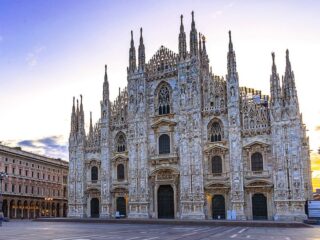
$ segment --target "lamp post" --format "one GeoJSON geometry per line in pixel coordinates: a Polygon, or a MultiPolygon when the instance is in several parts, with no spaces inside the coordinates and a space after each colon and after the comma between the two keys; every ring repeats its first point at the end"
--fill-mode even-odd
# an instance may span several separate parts
{"type": "Polygon", "coordinates": [[[7,177],[8,176],[6,172],[0,172],[0,226],[2,226],[2,222],[4,217],[2,209],[3,200],[2,197],[2,183],[3,179],[7,177]]]}

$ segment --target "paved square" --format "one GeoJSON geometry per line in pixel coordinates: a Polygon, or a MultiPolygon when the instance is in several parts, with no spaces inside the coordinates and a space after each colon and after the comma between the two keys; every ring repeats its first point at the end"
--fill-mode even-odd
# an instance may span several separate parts
{"type": "Polygon", "coordinates": [[[320,227],[310,228],[301,228],[297,229],[291,228],[265,228],[231,227],[220,226],[214,227],[205,226],[201,227],[197,226],[182,226],[135,224],[116,224],[94,223],[64,223],[42,222],[20,221],[12,221],[14,222],[4,223],[0,230],[0,239],[3,240],[89,240],[113,240],[165,240],[163,239],[174,240],[180,239],[187,240],[193,240],[226,239],[281,240],[320,240],[320,227]]]}

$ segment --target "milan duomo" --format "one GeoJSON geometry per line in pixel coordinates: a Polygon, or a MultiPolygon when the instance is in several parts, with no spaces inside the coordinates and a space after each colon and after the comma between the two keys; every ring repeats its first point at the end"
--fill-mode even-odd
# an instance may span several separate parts
{"type": "Polygon", "coordinates": [[[93,126],[91,116],[89,132],[85,131],[83,102],[73,101],[69,147],[70,160],[69,183],[69,217],[89,217],[112,218],[117,217],[140,218],[213,219],[253,219],[296,220],[305,218],[305,203],[312,195],[309,144],[299,107],[294,75],[287,50],[285,72],[281,82],[277,70],[273,52],[270,80],[270,96],[264,95],[258,90],[240,86],[236,63],[236,58],[230,31],[227,59],[227,74],[225,78],[214,74],[209,66],[205,37],[197,33],[193,12],[188,50],[182,15],[178,41],[178,54],[162,46],[147,63],[141,28],[136,64],[136,51],[132,31],[129,53],[129,65],[127,69],[127,87],[120,92],[113,104],[109,98],[109,86],[106,66],[103,87],[101,105],[101,116],[98,122],[93,126]]]}

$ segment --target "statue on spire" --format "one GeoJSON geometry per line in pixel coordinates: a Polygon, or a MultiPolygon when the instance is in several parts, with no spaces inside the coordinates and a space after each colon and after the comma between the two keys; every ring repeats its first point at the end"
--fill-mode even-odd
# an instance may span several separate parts
{"type": "Polygon", "coordinates": [[[195,27],[194,14],[193,10],[192,12],[192,19],[190,35],[190,55],[193,56],[197,56],[198,54],[198,46],[197,31],[195,27]]]}
{"type": "Polygon", "coordinates": [[[136,53],[134,44],[133,35],[133,31],[131,31],[131,39],[129,53],[129,71],[131,72],[135,71],[136,67],[136,53]]]}
{"type": "Polygon", "coordinates": [[[180,26],[179,41],[179,53],[180,59],[185,59],[187,55],[186,37],[186,35],[184,31],[183,19],[183,15],[180,16],[181,20],[180,26]]]}
{"type": "Polygon", "coordinates": [[[108,103],[109,99],[109,85],[107,71],[107,65],[105,65],[105,73],[104,77],[103,90],[103,101],[106,105],[108,103]]]}
{"type": "Polygon", "coordinates": [[[143,42],[142,29],[141,27],[140,30],[140,42],[138,52],[138,56],[139,70],[143,70],[145,65],[145,47],[143,42]]]}

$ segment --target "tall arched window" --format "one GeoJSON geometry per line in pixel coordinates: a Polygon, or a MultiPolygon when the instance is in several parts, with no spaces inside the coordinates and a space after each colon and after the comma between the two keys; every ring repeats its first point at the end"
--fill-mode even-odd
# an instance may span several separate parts
{"type": "Polygon", "coordinates": [[[166,134],[162,134],[159,138],[159,154],[165,154],[170,153],[170,137],[166,134]]]}
{"type": "Polygon", "coordinates": [[[254,171],[263,171],[263,157],[261,153],[257,152],[256,152],[251,155],[251,170],[254,171]]]}
{"type": "Polygon", "coordinates": [[[213,156],[212,159],[212,173],[215,174],[221,174],[222,172],[222,160],[220,156],[213,156]]]}
{"type": "Polygon", "coordinates": [[[158,93],[158,111],[159,115],[168,114],[170,113],[170,92],[168,86],[165,85],[161,87],[158,93]]]}
{"type": "Polygon", "coordinates": [[[116,141],[116,151],[119,152],[125,152],[126,150],[126,139],[124,134],[122,133],[121,133],[117,136],[116,141]]]}
{"type": "Polygon", "coordinates": [[[91,180],[92,182],[96,182],[98,179],[98,168],[95,166],[94,165],[91,169],[91,180]]]}
{"type": "Polygon", "coordinates": [[[216,122],[213,122],[209,130],[209,138],[211,142],[214,142],[221,141],[223,137],[223,130],[219,122],[215,121],[216,122]]]}
{"type": "Polygon", "coordinates": [[[124,166],[123,164],[119,164],[118,166],[117,164],[117,180],[124,180],[125,176],[124,171],[124,166]]]}

